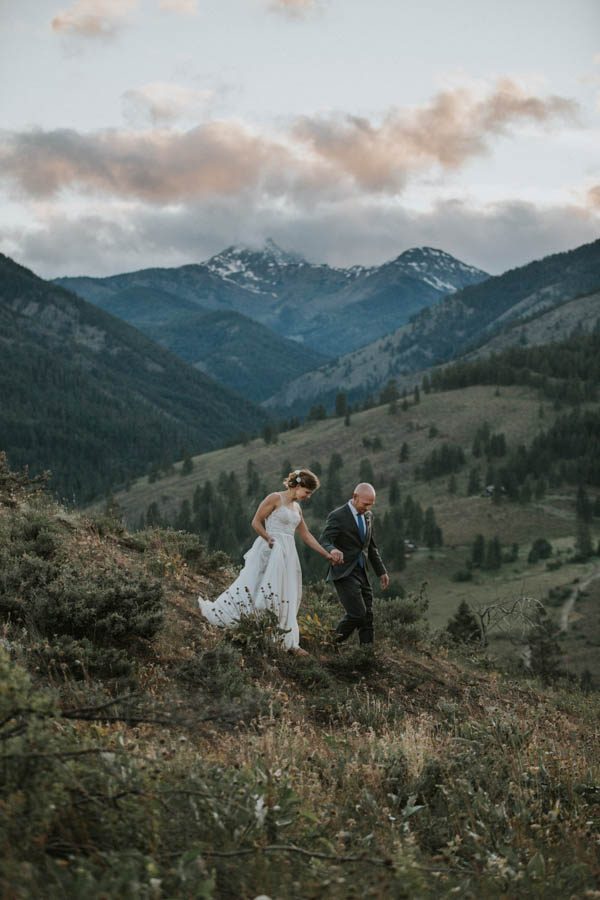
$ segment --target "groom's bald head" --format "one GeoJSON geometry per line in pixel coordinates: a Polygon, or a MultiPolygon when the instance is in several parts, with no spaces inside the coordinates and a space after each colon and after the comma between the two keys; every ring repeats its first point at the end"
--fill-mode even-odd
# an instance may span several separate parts
{"type": "Polygon", "coordinates": [[[376,497],[376,493],[374,488],[370,483],[358,483],[354,490],[352,500],[357,511],[361,514],[363,514],[374,505],[376,497]]]}

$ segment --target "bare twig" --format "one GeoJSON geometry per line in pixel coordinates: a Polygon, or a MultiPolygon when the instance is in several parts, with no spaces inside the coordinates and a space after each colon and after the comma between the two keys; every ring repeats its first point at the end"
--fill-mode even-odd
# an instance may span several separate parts
{"type": "Polygon", "coordinates": [[[60,759],[83,756],[91,754],[114,753],[130,753],[127,749],[122,748],[102,747],[95,747],[93,748],[88,748],[76,751],[58,751],[42,753],[32,752],[34,753],[20,753],[4,754],[0,755],[0,762],[5,760],[14,759],[34,759],[53,758],[60,759]]]}
{"type": "Polygon", "coordinates": [[[131,699],[138,695],[134,692],[113,698],[103,703],[92,706],[81,707],[61,711],[64,718],[79,718],[79,714],[84,713],[92,713],[100,711],[123,701],[131,699]]]}
{"type": "MultiPolygon", "coordinates": [[[[345,855],[331,854],[305,849],[292,844],[286,845],[277,845],[273,844],[262,847],[242,848],[237,850],[225,851],[220,851],[203,848],[202,853],[207,856],[223,858],[231,858],[239,856],[246,856],[258,853],[294,853],[307,858],[339,863],[358,862],[380,867],[393,868],[395,864],[391,858],[385,858],[371,857],[364,854],[345,855]]],[[[421,870],[432,872],[448,872],[453,870],[448,868],[423,866],[416,863],[415,867],[421,870]]]]}

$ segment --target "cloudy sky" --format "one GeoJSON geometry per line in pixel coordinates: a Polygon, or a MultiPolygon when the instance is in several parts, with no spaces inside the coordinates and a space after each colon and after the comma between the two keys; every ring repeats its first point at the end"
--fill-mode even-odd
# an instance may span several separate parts
{"type": "Polygon", "coordinates": [[[420,0],[151,0],[0,0],[0,249],[45,277],[67,274],[107,274],[154,265],[169,266],[202,260],[235,242],[258,246],[268,237],[314,261],[340,265],[380,263],[413,246],[433,245],[494,273],[600,237],[600,5],[597,0],[420,0]]]}

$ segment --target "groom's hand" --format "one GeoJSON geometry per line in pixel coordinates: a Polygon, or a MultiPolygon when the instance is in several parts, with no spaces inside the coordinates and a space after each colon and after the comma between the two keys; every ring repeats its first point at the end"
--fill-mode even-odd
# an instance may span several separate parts
{"type": "Polygon", "coordinates": [[[390,580],[389,575],[386,573],[380,576],[380,583],[381,589],[385,591],[389,586],[390,580]]]}
{"type": "Polygon", "coordinates": [[[336,548],[334,548],[330,553],[330,557],[333,564],[337,566],[343,564],[344,559],[342,551],[336,548]]]}

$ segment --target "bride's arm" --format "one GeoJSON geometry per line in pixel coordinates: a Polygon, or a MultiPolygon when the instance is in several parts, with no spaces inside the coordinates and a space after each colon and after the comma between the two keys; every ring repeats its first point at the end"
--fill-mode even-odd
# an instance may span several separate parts
{"type": "Polygon", "coordinates": [[[266,519],[277,507],[281,501],[280,495],[275,492],[270,494],[260,503],[252,520],[252,528],[268,543],[269,547],[273,546],[274,540],[267,532],[264,525],[266,519]]]}
{"type": "Polygon", "coordinates": [[[301,521],[297,528],[297,532],[305,544],[330,561],[332,560],[331,553],[321,546],[321,545],[312,534],[307,527],[303,517],[302,517],[301,521]]]}

